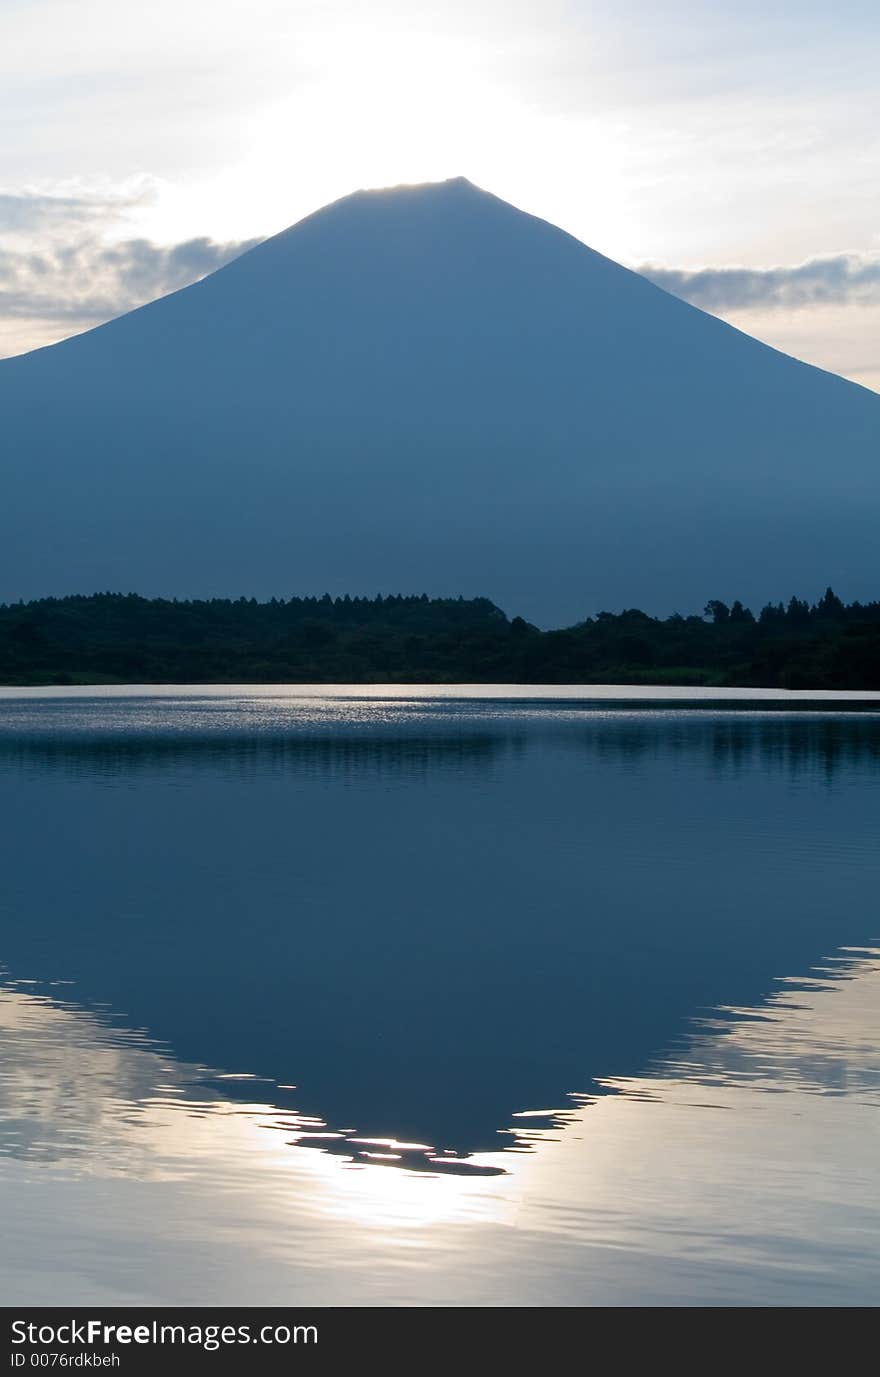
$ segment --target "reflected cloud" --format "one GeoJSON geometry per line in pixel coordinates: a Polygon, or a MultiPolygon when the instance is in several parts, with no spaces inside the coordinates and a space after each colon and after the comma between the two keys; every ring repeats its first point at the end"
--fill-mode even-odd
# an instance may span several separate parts
{"type": "Polygon", "coordinates": [[[779,982],[780,988],[756,1008],[730,1007],[718,1009],[712,1017],[699,1019],[678,1050],[653,1063],[647,1078],[602,1079],[602,1087],[620,1093],[658,1098],[671,1089],[698,1086],[722,1091],[722,1099],[734,1089],[803,1095],[848,1096],[880,1107],[880,948],[844,948],[806,977],[783,977],[779,982]]]}

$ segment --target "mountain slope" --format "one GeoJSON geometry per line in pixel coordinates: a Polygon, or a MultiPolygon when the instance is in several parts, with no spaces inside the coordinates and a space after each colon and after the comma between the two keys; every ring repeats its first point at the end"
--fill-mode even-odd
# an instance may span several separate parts
{"type": "Polygon", "coordinates": [[[828,581],[849,598],[877,594],[874,510],[880,490],[880,397],[780,354],[668,294],[561,232],[462,181],[349,196],[261,245],[202,282],[62,344],[0,364],[5,503],[0,519],[0,599],[109,587],[165,594],[408,591],[481,593],[542,623],[569,622],[602,606],[641,605],[650,611],[691,610],[698,589],[758,602],[788,585],[819,591],[828,581]]]}

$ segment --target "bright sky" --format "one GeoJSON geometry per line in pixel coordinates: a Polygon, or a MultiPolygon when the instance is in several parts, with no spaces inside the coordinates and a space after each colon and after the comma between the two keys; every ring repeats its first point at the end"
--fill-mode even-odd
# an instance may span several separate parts
{"type": "Polygon", "coordinates": [[[0,0],[0,353],[10,354],[73,332],[211,270],[242,241],[265,236],[357,187],[464,176],[632,266],[652,265],[662,283],[776,345],[880,389],[880,5],[871,0],[616,0],[238,0],[0,0]]]}

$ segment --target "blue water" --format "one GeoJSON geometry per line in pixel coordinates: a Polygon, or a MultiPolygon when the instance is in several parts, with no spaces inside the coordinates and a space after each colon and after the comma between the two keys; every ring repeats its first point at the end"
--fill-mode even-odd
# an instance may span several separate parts
{"type": "Polygon", "coordinates": [[[0,966],[0,1204],[11,1245],[0,1267],[0,1291],[12,1300],[403,1304],[871,1303],[880,1280],[877,831],[880,730],[878,703],[646,690],[622,702],[614,691],[227,689],[7,691],[0,701],[0,966]]]}

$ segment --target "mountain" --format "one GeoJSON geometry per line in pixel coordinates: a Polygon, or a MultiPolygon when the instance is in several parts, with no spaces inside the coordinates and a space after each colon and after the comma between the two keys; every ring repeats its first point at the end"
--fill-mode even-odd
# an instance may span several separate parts
{"type": "Polygon", "coordinates": [[[110,588],[168,595],[408,592],[481,594],[543,625],[568,623],[604,607],[641,606],[650,612],[690,611],[706,591],[755,603],[790,587],[818,593],[830,582],[844,598],[877,596],[876,509],[880,491],[880,396],[787,357],[672,296],[542,221],[457,178],[438,184],[354,193],[275,236],[199,283],[60,344],[0,363],[3,504],[0,513],[0,600],[110,588]]]}

